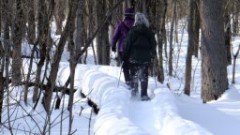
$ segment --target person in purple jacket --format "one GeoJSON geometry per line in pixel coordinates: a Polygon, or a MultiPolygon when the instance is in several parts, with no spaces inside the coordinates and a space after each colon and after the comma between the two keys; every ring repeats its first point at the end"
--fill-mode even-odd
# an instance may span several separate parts
{"type": "Polygon", "coordinates": [[[123,21],[120,22],[114,32],[114,34],[112,40],[112,51],[115,52],[117,51],[118,52],[118,56],[120,59],[121,64],[122,62],[123,74],[124,72],[125,83],[128,85],[130,85],[130,72],[129,65],[127,61],[123,61],[123,45],[124,41],[127,36],[128,33],[132,27],[134,23],[134,9],[132,8],[127,8],[125,11],[124,16],[125,16],[123,21]]]}

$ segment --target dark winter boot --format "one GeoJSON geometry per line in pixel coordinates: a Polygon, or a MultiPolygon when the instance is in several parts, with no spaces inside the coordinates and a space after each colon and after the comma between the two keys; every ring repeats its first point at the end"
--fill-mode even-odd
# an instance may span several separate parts
{"type": "Polygon", "coordinates": [[[148,69],[146,65],[142,65],[140,69],[140,75],[141,89],[141,100],[144,101],[150,100],[150,99],[147,92],[148,84],[148,69]]]}
{"type": "Polygon", "coordinates": [[[135,96],[135,98],[138,94],[138,83],[137,82],[133,82],[133,83],[132,87],[133,85],[132,89],[132,96],[135,96]]]}
{"type": "Polygon", "coordinates": [[[150,100],[150,98],[147,93],[147,89],[142,89],[141,92],[141,100],[144,101],[150,100]]]}
{"type": "Polygon", "coordinates": [[[141,82],[142,89],[141,92],[141,100],[144,101],[150,100],[150,99],[147,92],[147,82],[143,82],[145,81],[141,82]]]}
{"type": "Polygon", "coordinates": [[[138,91],[134,89],[131,91],[131,95],[133,98],[137,97],[138,91]]]}
{"type": "Polygon", "coordinates": [[[146,95],[142,96],[141,95],[141,99],[142,101],[146,101],[150,100],[150,97],[146,95]]]}

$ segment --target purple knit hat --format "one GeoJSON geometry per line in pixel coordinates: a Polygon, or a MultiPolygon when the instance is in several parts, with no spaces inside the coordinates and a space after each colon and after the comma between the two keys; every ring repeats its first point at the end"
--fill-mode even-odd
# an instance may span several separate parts
{"type": "Polygon", "coordinates": [[[127,8],[125,11],[124,15],[127,16],[134,16],[134,9],[132,8],[127,8]]]}

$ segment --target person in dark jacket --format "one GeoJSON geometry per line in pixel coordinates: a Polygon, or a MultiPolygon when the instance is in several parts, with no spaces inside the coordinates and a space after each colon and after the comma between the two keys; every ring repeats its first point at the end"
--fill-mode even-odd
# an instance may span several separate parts
{"type": "Polygon", "coordinates": [[[141,90],[140,97],[141,95],[141,100],[148,100],[150,99],[147,92],[148,82],[148,69],[152,59],[155,57],[156,53],[156,41],[154,35],[154,34],[149,27],[149,22],[146,17],[143,13],[136,13],[135,16],[135,20],[133,28],[130,31],[125,41],[124,46],[124,53],[123,58],[124,60],[129,62],[130,72],[132,77],[131,78],[131,90],[132,97],[133,97],[137,96],[138,92],[138,81],[140,81],[141,86],[141,90]]]}
{"type": "Polygon", "coordinates": [[[125,79],[126,84],[129,85],[130,83],[130,72],[128,64],[128,62],[124,61],[123,60],[123,51],[124,53],[123,47],[123,43],[128,33],[133,25],[134,21],[134,9],[132,8],[127,8],[125,11],[124,16],[125,16],[124,20],[120,22],[114,32],[114,34],[112,40],[112,51],[114,52],[118,51],[118,56],[120,59],[120,61],[122,64],[123,71],[125,79]]]}

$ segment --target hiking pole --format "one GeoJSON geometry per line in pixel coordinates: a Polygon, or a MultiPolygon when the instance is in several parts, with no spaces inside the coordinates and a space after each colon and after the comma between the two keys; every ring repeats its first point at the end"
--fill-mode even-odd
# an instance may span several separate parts
{"type": "Polygon", "coordinates": [[[117,89],[119,86],[121,74],[123,67],[123,63],[125,62],[122,62],[121,65],[120,72],[118,80],[117,89]]]}

